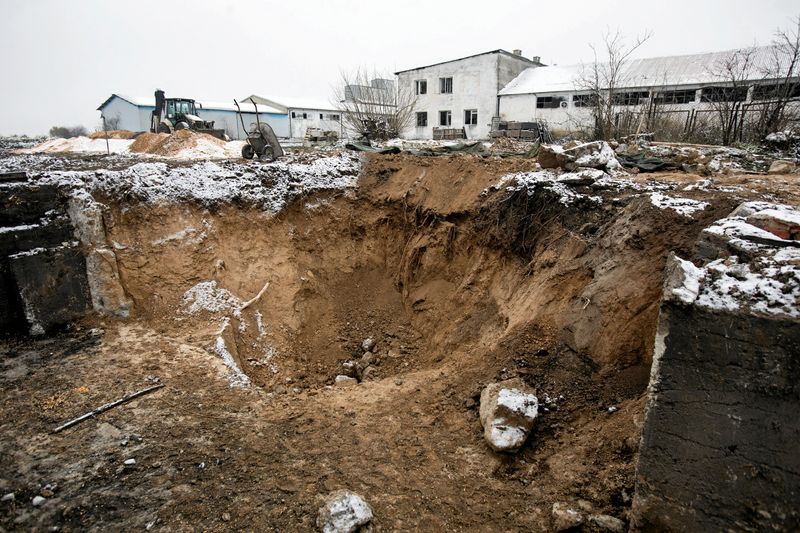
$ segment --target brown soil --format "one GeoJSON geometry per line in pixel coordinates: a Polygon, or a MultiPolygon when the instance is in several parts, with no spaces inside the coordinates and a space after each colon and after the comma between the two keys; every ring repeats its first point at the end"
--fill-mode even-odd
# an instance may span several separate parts
{"type": "Polygon", "coordinates": [[[179,154],[181,151],[195,147],[199,138],[217,145],[221,147],[225,147],[225,141],[204,133],[198,133],[188,129],[179,130],[172,134],[156,133],[151,133],[147,132],[139,135],[129,148],[130,152],[151,154],[165,156],[173,156],[179,154]]]}
{"type": "Polygon", "coordinates": [[[140,133],[127,130],[110,130],[106,131],[98,131],[91,133],[88,137],[92,139],[103,139],[107,138],[112,139],[133,139],[137,137],[140,133]]]}
{"type": "Polygon", "coordinates": [[[309,531],[322,495],[342,487],[362,494],[374,508],[377,530],[472,531],[544,531],[552,528],[550,512],[553,502],[585,500],[596,511],[627,518],[665,260],[671,250],[690,257],[698,231],[753,193],[680,192],[713,204],[693,219],[653,207],[641,194],[602,192],[605,203],[564,208],[548,197],[526,201],[503,190],[480,195],[504,173],[531,168],[526,159],[481,159],[465,156],[422,158],[401,155],[371,157],[355,195],[325,194],[296,202],[276,218],[234,207],[211,212],[195,206],[109,205],[106,221],[109,241],[115,245],[125,289],[135,303],[136,315],[131,321],[93,319],[56,339],[8,343],[2,349],[0,417],[0,491],[17,493],[16,503],[2,503],[0,528],[28,530],[140,530],[147,526],[162,531],[227,530],[309,531]],[[485,384],[517,375],[527,380],[546,404],[525,448],[515,456],[496,455],[483,441],[475,401],[485,384]],[[222,335],[228,349],[257,387],[230,389],[227,369],[213,352],[223,316],[205,312],[191,316],[181,311],[181,295],[195,284],[212,279],[244,301],[272,282],[262,299],[236,317],[222,335]],[[361,357],[360,341],[371,336],[378,340],[376,374],[353,388],[330,387],[344,360],[361,357]],[[57,435],[48,433],[57,424],[150,383],[156,375],[167,387],[57,435]],[[39,509],[29,503],[45,483],[58,483],[56,493],[39,509]],[[137,464],[127,468],[121,463],[132,456],[137,464]]]}

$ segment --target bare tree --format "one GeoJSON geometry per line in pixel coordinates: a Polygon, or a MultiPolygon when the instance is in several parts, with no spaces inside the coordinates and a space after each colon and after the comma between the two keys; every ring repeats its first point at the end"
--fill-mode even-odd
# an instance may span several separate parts
{"type": "Polygon", "coordinates": [[[760,110],[756,127],[756,133],[760,139],[773,132],[780,131],[786,128],[787,124],[800,118],[800,110],[797,105],[790,105],[791,100],[800,97],[800,15],[792,19],[792,27],[788,30],[778,30],[773,39],[770,58],[763,77],[771,82],[754,88],[754,99],[761,101],[760,110]]]}
{"type": "Polygon", "coordinates": [[[714,78],[719,80],[717,85],[703,87],[701,91],[701,99],[715,115],[719,126],[719,142],[724,145],[728,145],[739,137],[746,108],[744,103],[747,99],[749,88],[756,74],[757,49],[752,47],[735,50],[718,61],[711,66],[709,74],[714,78]]]}
{"type": "Polygon", "coordinates": [[[604,41],[602,50],[598,51],[597,47],[590,45],[594,55],[594,61],[589,67],[584,69],[576,83],[576,89],[589,92],[594,122],[595,138],[608,140],[615,137],[617,133],[615,125],[615,106],[618,102],[616,96],[618,89],[625,84],[624,71],[630,56],[653,35],[648,31],[629,42],[618,30],[613,33],[609,31],[604,34],[604,41]]]}
{"type": "Polygon", "coordinates": [[[342,73],[339,85],[334,90],[335,105],[341,113],[341,118],[346,129],[368,140],[383,140],[398,137],[403,130],[411,125],[416,98],[412,87],[399,87],[393,77],[381,76],[377,72],[360,69],[352,73],[342,73]]]}

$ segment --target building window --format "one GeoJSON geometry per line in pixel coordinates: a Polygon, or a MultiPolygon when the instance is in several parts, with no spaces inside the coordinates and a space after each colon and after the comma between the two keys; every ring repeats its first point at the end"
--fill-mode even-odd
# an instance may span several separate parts
{"type": "Polygon", "coordinates": [[[478,113],[476,109],[471,109],[469,110],[465,110],[464,115],[464,125],[478,125],[478,113]]]}
{"type": "Polygon", "coordinates": [[[620,106],[632,106],[639,105],[649,98],[649,91],[634,91],[632,92],[614,93],[612,96],[612,104],[620,106]]]}
{"type": "Polygon", "coordinates": [[[340,121],[340,115],[338,114],[331,114],[330,116],[329,114],[329,119],[333,121],[340,121]]]}
{"type": "Polygon", "coordinates": [[[449,94],[453,93],[453,77],[447,77],[445,78],[439,78],[440,84],[440,93],[445,94],[449,94]]]}
{"type": "Polygon", "coordinates": [[[416,126],[419,127],[426,127],[427,125],[427,112],[417,112],[416,115],[416,126]]]}
{"type": "Polygon", "coordinates": [[[306,119],[308,118],[308,114],[306,113],[297,113],[293,111],[291,113],[291,117],[294,118],[301,118],[306,119]]]}
{"type": "Polygon", "coordinates": [[[452,123],[452,115],[451,111],[447,110],[448,111],[439,111],[439,122],[440,126],[450,126],[452,123]]]}
{"type": "Polygon", "coordinates": [[[703,87],[701,93],[701,100],[704,102],[728,102],[745,101],[747,97],[748,87],[727,87],[714,86],[710,87],[703,87]]]}
{"type": "Polygon", "coordinates": [[[680,90],[659,92],[655,97],[656,103],[663,104],[683,104],[695,102],[696,90],[694,89],[690,89],[688,90],[680,90]]]}
{"type": "Polygon", "coordinates": [[[418,95],[422,95],[427,94],[427,80],[416,80],[415,83],[415,94],[418,95]]]}
{"type": "Polygon", "coordinates": [[[319,116],[320,120],[323,120],[323,115],[321,112],[319,116]]]}
{"type": "Polygon", "coordinates": [[[566,98],[561,96],[554,96],[538,97],[537,95],[536,102],[536,108],[543,109],[556,108],[560,107],[562,102],[566,102],[566,98]]]}
{"type": "Polygon", "coordinates": [[[598,99],[596,94],[590,94],[577,94],[572,96],[573,106],[576,107],[596,107],[598,99]]]}
{"type": "Polygon", "coordinates": [[[800,84],[794,83],[783,84],[759,85],[754,86],[752,97],[753,100],[763,100],[789,98],[796,98],[800,97],[800,84]]]}

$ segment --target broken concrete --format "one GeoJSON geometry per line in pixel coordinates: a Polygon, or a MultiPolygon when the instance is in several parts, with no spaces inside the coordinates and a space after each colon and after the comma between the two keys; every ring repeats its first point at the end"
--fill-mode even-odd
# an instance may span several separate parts
{"type": "Polygon", "coordinates": [[[514,452],[520,449],[525,442],[538,414],[538,401],[531,388],[522,379],[516,378],[498,383],[490,384],[482,391],[480,401],[480,421],[484,428],[484,437],[487,442],[495,451],[504,452],[514,452]]]}
{"type": "Polygon", "coordinates": [[[800,423],[795,415],[800,401],[800,365],[800,327],[797,259],[800,251],[790,240],[766,239],[743,219],[770,211],[779,211],[791,218],[797,211],[761,203],[744,205],[714,226],[721,230],[708,232],[717,240],[702,239],[702,252],[711,262],[701,268],[674,257],[668,267],[649,388],[649,398],[637,469],[632,530],[725,530],[733,526],[745,530],[796,530],[800,525],[797,496],[800,491],[800,457],[796,452],[800,423]],[[747,252],[746,258],[726,257],[733,251],[747,252]]]}

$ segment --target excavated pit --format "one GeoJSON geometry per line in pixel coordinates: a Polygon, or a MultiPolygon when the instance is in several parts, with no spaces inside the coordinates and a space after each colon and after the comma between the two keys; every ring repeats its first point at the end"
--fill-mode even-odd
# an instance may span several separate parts
{"type": "MultiPolygon", "coordinates": [[[[529,161],[389,156],[368,161],[355,188],[298,197],[276,215],[250,206],[140,202],[100,196],[105,245],[112,250],[122,299],[130,303],[130,319],[105,318],[111,369],[122,352],[135,354],[143,364],[130,372],[158,374],[187,401],[168,400],[175,419],[153,422],[172,438],[149,449],[162,462],[188,449],[194,463],[208,465],[206,455],[248,472],[226,486],[205,475],[184,495],[150,493],[148,507],[170,504],[159,516],[165,522],[180,508],[176,526],[219,521],[219,502],[237,502],[231,524],[252,526],[253,512],[277,529],[304,529],[319,493],[343,487],[365,491],[386,529],[456,530],[473,528],[542,530],[551,527],[550,508],[557,501],[582,499],[596,512],[625,516],[634,490],[634,458],[638,447],[666,259],[671,251],[689,258],[700,229],[729,212],[738,201],[723,196],[690,218],[658,207],[637,191],[583,189],[584,197],[566,206],[551,190],[510,191],[494,186],[507,173],[526,169],[529,161]],[[515,456],[497,456],[484,445],[477,417],[477,397],[485,384],[519,375],[535,388],[543,407],[528,444],[515,456]],[[376,339],[375,354],[359,385],[343,389],[333,385],[345,362],[362,358],[365,338],[376,339]],[[270,503],[252,510],[247,495],[263,488],[270,503]],[[241,310],[268,282],[269,286],[258,300],[241,310]]],[[[119,525],[118,516],[103,516],[98,523],[119,525]]],[[[171,474],[188,483],[182,469],[171,474]]]]}

